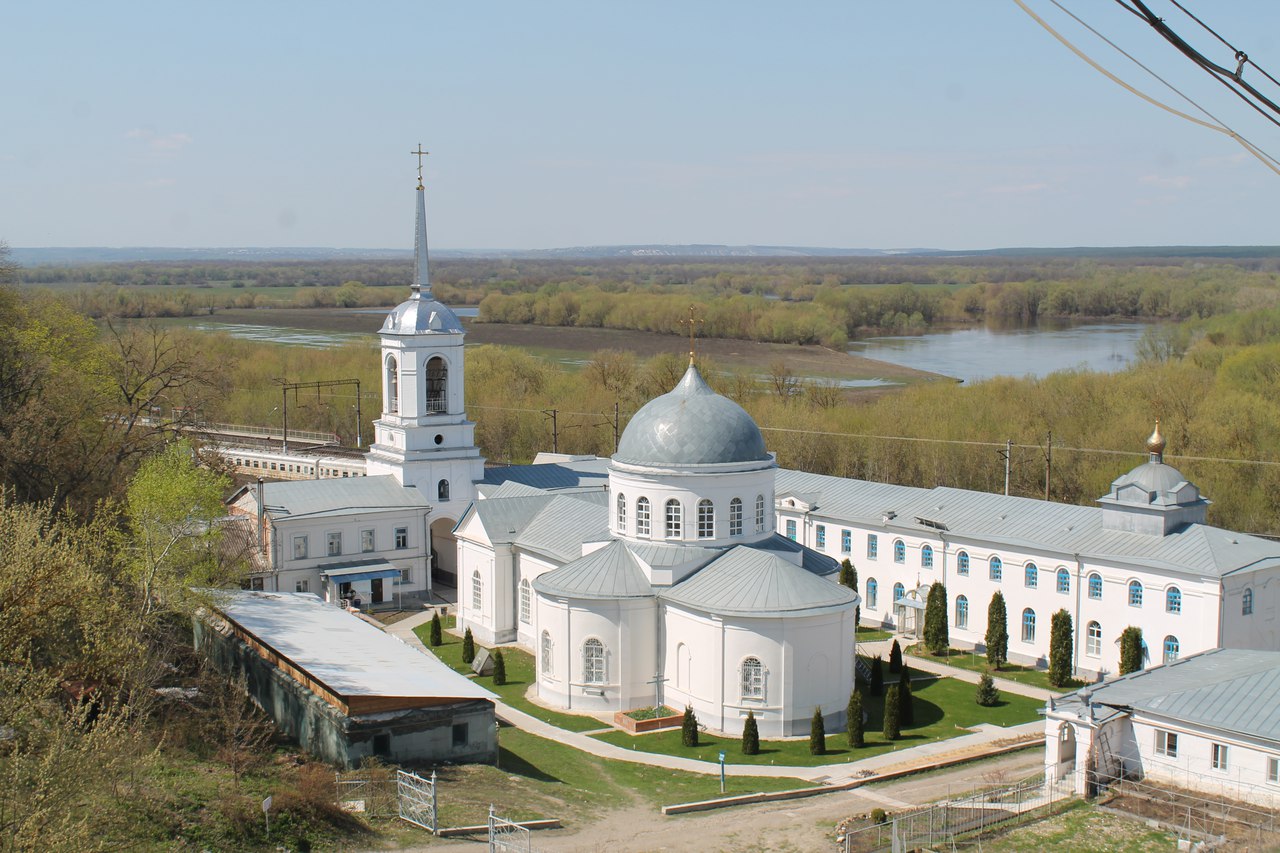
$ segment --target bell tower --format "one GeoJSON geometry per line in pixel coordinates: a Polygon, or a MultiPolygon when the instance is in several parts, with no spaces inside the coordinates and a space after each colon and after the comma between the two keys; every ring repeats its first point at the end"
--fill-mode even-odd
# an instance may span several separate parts
{"type": "Polygon", "coordinates": [[[429,274],[422,161],[423,151],[420,145],[413,153],[419,156],[414,273],[410,297],[388,314],[381,329],[380,375],[382,380],[383,402],[381,416],[375,422],[375,439],[367,458],[367,474],[393,476],[404,486],[417,487],[434,506],[433,517],[458,517],[475,495],[474,483],[483,477],[483,460],[474,441],[475,424],[467,419],[464,407],[464,328],[454,312],[433,298],[429,274]]]}

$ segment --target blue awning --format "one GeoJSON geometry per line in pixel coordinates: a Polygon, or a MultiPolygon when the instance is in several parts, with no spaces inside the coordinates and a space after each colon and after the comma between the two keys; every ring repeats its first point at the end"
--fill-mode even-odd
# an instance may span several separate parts
{"type": "Polygon", "coordinates": [[[401,573],[400,569],[386,562],[372,563],[328,568],[323,566],[319,567],[322,578],[341,583],[347,583],[381,578],[400,577],[401,573]]]}

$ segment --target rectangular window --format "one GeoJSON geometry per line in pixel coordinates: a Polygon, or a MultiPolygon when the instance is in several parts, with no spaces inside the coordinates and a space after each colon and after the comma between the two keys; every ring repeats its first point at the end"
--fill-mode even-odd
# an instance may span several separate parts
{"type": "Polygon", "coordinates": [[[469,723],[459,723],[452,726],[452,745],[456,748],[463,747],[467,745],[469,738],[469,723]]]}
{"type": "Polygon", "coordinates": [[[255,577],[250,579],[249,584],[249,589],[256,591],[264,591],[264,579],[260,577],[255,577]]]}
{"type": "Polygon", "coordinates": [[[327,534],[327,552],[328,556],[338,556],[342,554],[342,536],[341,532],[331,532],[327,534]]]}
{"type": "Polygon", "coordinates": [[[1176,758],[1178,749],[1178,737],[1176,733],[1169,732],[1157,729],[1156,734],[1155,750],[1156,754],[1170,758],[1176,758]]]}
{"type": "Polygon", "coordinates": [[[309,580],[300,580],[295,583],[295,591],[301,593],[305,593],[309,591],[309,580]]]}
{"type": "Polygon", "coordinates": [[[306,559],[308,556],[308,537],[305,535],[297,535],[293,537],[293,557],[295,560],[306,559]]]}
{"type": "Polygon", "coordinates": [[[1267,758],[1267,782],[1273,784],[1280,784],[1280,758],[1272,757],[1267,758]]]}
{"type": "Polygon", "coordinates": [[[852,539],[850,530],[842,530],[841,537],[841,551],[846,554],[851,553],[851,541],[852,539]]]}
{"type": "Polygon", "coordinates": [[[825,525],[816,525],[816,549],[825,549],[826,545],[826,530],[825,525]]]}
{"type": "Polygon", "coordinates": [[[394,541],[396,549],[404,549],[408,547],[408,538],[407,527],[397,527],[394,532],[394,541]]]}
{"type": "Polygon", "coordinates": [[[361,552],[366,553],[371,552],[375,550],[374,533],[374,529],[363,529],[361,532],[361,552]]]}
{"type": "Polygon", "coordinates": [[[1214,770],[1225,771],[1228,769],[1228,746],[1215,743],[1212,744],[1211,765],[1214,770]]]}
{"type": "Polygon", "coordinates": [[[877,559],[878,543],[878,537],[874,534],[869,534],[867,541],[867,559],[877,559]]]}
{"type": "Polygon", "coordinates": [[[795,542],[797,538],[797,525],[795,519],[787,519],[785,527],[786,533],[786,537],[795,542]]]}
{"type": "Polygon", "coordinates": [[[402,568],[400,571],[400,584],[407,584],[411,583],[411,570],[407,568],[402,568]]]}

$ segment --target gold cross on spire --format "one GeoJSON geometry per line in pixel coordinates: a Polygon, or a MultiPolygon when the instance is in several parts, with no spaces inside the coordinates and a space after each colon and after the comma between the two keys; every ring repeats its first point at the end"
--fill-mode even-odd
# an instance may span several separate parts
{"type": "Polygon", "coordinates": [[[705,320],[696,316],[697,305],[689,305],[689,319],[678,321],[681,326],[688,326],[690,345],[689,357],[691,366],[694,364],[696,351],[695,348],[695,339],[697,327],[705,324],[705,320]]]}
{"type": "Polygon", "coordinates": [[[430,153],[424,150],[419,142],[416,151],[409,152],[418,156],[418,185],[417,189],[422,190],[423,188],[422,170],[423,164],[423,156],[430,153]]]}

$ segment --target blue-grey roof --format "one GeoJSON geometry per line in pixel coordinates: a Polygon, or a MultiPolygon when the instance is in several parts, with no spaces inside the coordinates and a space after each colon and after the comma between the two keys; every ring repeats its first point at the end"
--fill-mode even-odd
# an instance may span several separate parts
{"type": "Polygon", "coordinates": [[[415,293],[411,298],[401,303],[389,312],[380,331],[381,335],[461,334],[465,332],[457,315],[448,307],[419,293],[415,293]]]}
{"type": "Polygon", "coordinates": [[[513,482],[543,490],[579,489],[585,487],[603,487],[608,483],[607,460],[593,457],[589,459],[580,459],[560,462],[530,465],[517,465],[485,469],[480,485],[497,486],[513,482]]]}
{"type": "MultiPolygon", "coordinates": [[[[551,500],[551,496],[543,493],[515,497],[501,497],[473,501],[466,513],[473,513],[479,518],[489,540],[495,544],[510,544],[520,535],[528,521],[551,500]]],[[[463,523],[460,519],[458,527],[463,523]]]]}
{"type": "Polygon", "coordinates": [[[534,589],[543,594],[584,599],[612,599],[653,597],[654,591],[635,557],[622,541],[614,541],[604,547],[537,578],[533,584],[534,589]]]}
{"type": "Polygon", "coordinates": [[[662,467],[766,461],[771,460],[759,428],[748,413],[734,401],[713,392],[692,364],[674,390],[650,401],[635,414],[622,434],[614,460],[625,463],[662,467]]]}
{"type": "Polygon", "coordinates": [[[1204,576],[1221,576],[1241,570],[1280,564],[1280,543],[1203,524],[1187,524],[1163,536],[1103,528],[1103,509],[946,487],[921,489],[784,470],[779,472],[776,489],[779,496],[800,492],[812,498],[814,515],[880,525],[887,510],[896,516],[884,526],[922,533],[932,532],[932,525],[942,524],[950,541],[972,539],[975,543],[1054,553],[1066,560],[1080,554],[1082,559],[1117,562],[1163,570],[1170,568],[1204,576]]]}
{"type": "Polygon", "coordinates": [[[688,544],[670,544],[662,542],[633,542],[629,543],[629,549],[649,566],[658,567],[684,566],[709,560],[722,552],[723,548],[712,548],[688,544]]]}
{"type": "Polygon", "coordinates": [[[861,600],[854,591],[816,574],[767,549],[738,546],[730,549],[687,579],[660,594],[665,601],[716,614],[767,617],[808,615],[822,611],[847,607],[851,609],[861,600]]]}
{"type": "Polygon", "coordinates": [[[551,495],[517,535],[514,541],[519,547],[547,555],[560,560],[572,560],[582,555],[582,542],[607,540],[610,536],[604,505],[607,496],[602,492],[551,495]]]}
{"type": "Polygon", "coordinates": [[[1124,711],[1130,710],[1163,716],[1193,724],[1280,743],[1280,651],[1213,649],[1208,651],[1074,692],[1054,701],[1055,708],[1081,713],[1086,695],[1091,705],[1124,711]]]}
{"type": "MultiPolygon", "coordinates": [[[[364,512],[411,508],[428,508],[429,502],[416,487],[405,487],[390,475],[365,477],[316,479],[265,483],[263,487],[266,510],[273,518],[296,517],[312,517],[357,514],[364,512]]],[[[247,492],[255,487],[246,487],[247,492]]]]}
{"type": "Polygon", "coordinates": [[[1200,496],[1199,489],[1189,482],[1180,471],[1160,461],[1153,459],[1134,468],[1114,481],[1109,494],[1099,500],[1116,503],[1160,507],[1203,505],[1209,503],[1200,496]]]}
{"type": "Polygon", "coordinates": [[[774,552],[780,554],[799,554],[802,568],[810,573],[827,576],[838,573],[839,569],[839,564],[835,559],[804,546],[779,534],[775,534],[769,538],[762,541],[745,545],[745,547],[774,552]]]}

